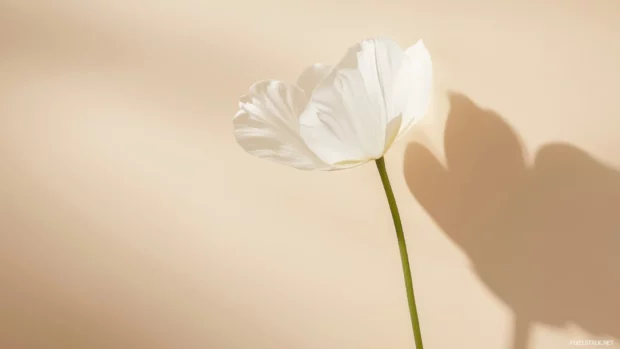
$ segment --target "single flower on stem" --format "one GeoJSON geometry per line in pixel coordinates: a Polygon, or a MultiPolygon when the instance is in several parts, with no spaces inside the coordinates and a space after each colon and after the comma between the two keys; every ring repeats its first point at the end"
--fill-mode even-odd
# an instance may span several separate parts
{"type": "Polygon", "coordinates": [[[260,81],[252,86],[249,93],[240,99],[239,110],[233,120],[235,138],[242,148],[252,155],[304,170],[340,170],[358,166],[370,161],[375,161],[385,190],[395,226],[402,263],[409,307],[416,348],[423,349],[419,320],[416,306],[406,245],[397,206],[384,163],[384,155],[393,143],[404,135],[424,116],[430,103],[432,79],[432,64],[430,55],[421,40],[406,50],[401,49],[394,41],[387,39],[366,39],[351,47],[335,68],[318,63],[303,71],[295,85],[273,80],[260,81]]]}

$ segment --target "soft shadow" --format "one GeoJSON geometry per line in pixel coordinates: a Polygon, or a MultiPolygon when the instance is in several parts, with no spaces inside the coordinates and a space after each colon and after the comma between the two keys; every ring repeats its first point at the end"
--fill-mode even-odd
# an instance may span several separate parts
{"type": "Polygon", "coordinates": [[[557,143],[547,144],[536,153],[533,163],[528,161],[519,138],[507,123],[495,112],[480,108],[464,95],[451,94],[451,108],[445,128],[446,167],[423,145],[415,143],[408,146],[405,158],[405,177],[411,192],[447,235],[467,253],[478,276],[493,293],[513,309],[515,319],[513,349],[528,348],[528,336],[533,324],[540,323],[560,327],[573,323],[600,338],[620,338],[620,274],[617,269],[620,263],[620,173],[572,145],[557,143]]]}

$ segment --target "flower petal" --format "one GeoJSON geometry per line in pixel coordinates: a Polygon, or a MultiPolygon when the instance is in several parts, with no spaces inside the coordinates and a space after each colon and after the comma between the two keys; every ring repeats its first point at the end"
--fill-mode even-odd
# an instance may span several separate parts
{"type": "Polygon", "coordinates": [[[307,107],[300,117],[301,135],[308,145],[322,160],[335,166],[352,166],[381,157],[386,152],[386,139],[395,137],[400,125],[399,119],[395,126],[389,122],[400,114],[406,105],[406,99],[398,98],[400,94],[395,94],[395,89],[398,89],[397,78],[403,62],[409,62],[403,51],[394,41],[386,39],[370,39],[365,40],[350,48],[345,56],[327,77],[315,88],[307,107]],[[391,135],[385,135],[389,130],[391,135]]]}
{"type": "Polygon", "coordinates": [[[312,65],[303,71],[300,75],[297,80],[297,86],[304,90],[308,99],[310,98],[314,89],[322,82],[324,78],[328,76],[332,70],[331,66],[324,64],[318,63],[312,65]]]}
{"type": "Polygon", "coordinates": [[[250,93],[240,99],[239,110],[233,120],[235,138],[242,148],[252,155],[304,170],[312,170],[316,169],[327,170],[332,168],[320,160],[308,147],[300,136],[298,118],[307,102],[304,92],[298,87],[281,82],[269,80],[256,83],[250,89],[250,93]]]}
{"type": "Polygon", "coordinates": [[[398,135],[397,139],[403,136],[419,121],[423,118],[428,109],[431,98],[433,70],[431,57],[422,40],[419,40],[416,44],[407,49],[406,52],[410,65],[403,73],[404,81],[409,83],[403,83],[404,87],[400,90],[408,93],[407,103],[402,115],[403,120],[398,135]]]}

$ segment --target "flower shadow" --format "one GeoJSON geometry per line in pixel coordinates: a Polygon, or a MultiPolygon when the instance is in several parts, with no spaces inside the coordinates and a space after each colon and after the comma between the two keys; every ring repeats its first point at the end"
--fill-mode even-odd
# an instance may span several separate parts
{"type": "Polygon", "coordinates": [[[620,263],[620,255],[616,249],[620,244],[620,172],[595,159],[582,150],[568,144],[550,143],[539,149],[530,163],[518,136],[498,113],[480,108],[464,95],[453,93],[450,97],[451,109],[446,123],[444,140],[446,161],[444,166],[424,145],[416,143],[409,144],[405,157],[405,177],[411,192],[450,239],[467,254],[476,273],[488,289],[512,309],[514,316],[513,349],[524,349],[528,347],[530,329],[534,323],[562,327],[572,323],[597,336],[604,338],[620,338],[620,274],[616,271],[620,263]]]}

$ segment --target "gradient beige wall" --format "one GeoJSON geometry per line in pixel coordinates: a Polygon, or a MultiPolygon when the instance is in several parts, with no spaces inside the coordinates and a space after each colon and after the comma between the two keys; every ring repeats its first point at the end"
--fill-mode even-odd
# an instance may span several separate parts
{"type": "Polygon", "coordinates": [[[427,348],[524,349],[557,349],[570,347],[570,340],[617,339],[614,348],[620,348],[620,255],[620,136],[620,1],[468,1],[448,0],[422,1],[234,0],[228,1],[0,0],[0,349],[158,349],[163,348],[264,349],[364,349],[413,347],[396,242],[387,205],[374,164],[338,173],[308,173],[275,165],[246,155],[233,140],[231,120],[239,98],[257,79],[274,78],[292,81],[305,66],[315,62],[334,63],[351,43],[368,36],[390,36],[405,46],[423,38],[435,61],[436,95],[431,114],[418,129],[388,152],[387,163],[404,220],[427,348]]]}

